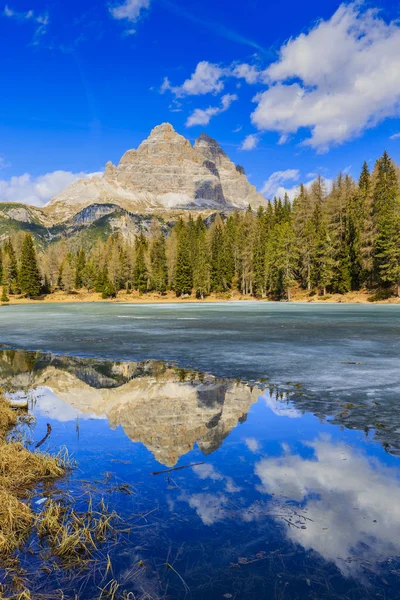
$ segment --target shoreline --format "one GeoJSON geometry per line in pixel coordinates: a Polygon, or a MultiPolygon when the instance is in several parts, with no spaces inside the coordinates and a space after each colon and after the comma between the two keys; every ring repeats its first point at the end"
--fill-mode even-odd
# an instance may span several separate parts
{"type": "MultiPolygon", "coordinates": [[[[9,302],[0,304],[3,306],[11,306],[35,304],[84,303],[140,304],[195,304],[241,302],[251,302],[270,303],[279,301],[272,301],[266,298],[259,298],[244,296],[237,292],[212,294],[202,300],[193,296],[181,298],[176,296],[172,291],[162,295],[156,293],[140,294],[136,292],[129,293],[120,292],[116,298],[105,299],[98,293],[79,292],[69,293],[58,291],[36,299],[10,296],[9,302]]],[[[290,303],[331,304],[400,304],[400,298],[394,296],[383,300],[370,301],[375,293],[366,291],[358,292],[349,292],[345,294],[327,294],[326,296],[310,295],[303,290],[293,293],[290,303]]],[[[280,301],[285,304],[290,302],[280,301]]]]}

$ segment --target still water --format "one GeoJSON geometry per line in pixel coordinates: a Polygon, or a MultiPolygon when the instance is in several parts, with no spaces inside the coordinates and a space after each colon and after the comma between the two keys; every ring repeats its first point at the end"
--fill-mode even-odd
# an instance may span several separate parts
{"type": "MultiPolygon", "coordinates": [[[[31,447],[45,435],[48,422],[53,430],[43,448],[53,453],[66,446],[77,463],[77,468],[53,490],[39,490],[31,502],[39,512],[43,499],[63,490],[79,505],[88,489],[100,496],[130,525],[130,534],[99,552],[110,556],[113,578],[120,583],[117,598],[131,592],[136,599],[176,598],[243,599],[400,598],[400,369],[400,306],[261,304],[141,305],[67,305],[10,307],[0,310],[0,384],[16,396],[27,398],[37,423],[31,434],[31,447]]],[[[99,568],[88,573],[38,572],[33,553],[22,558],[37,593],[57,599],[62,588],[66,598],[95,599],[111,574],[99,568]]]]}

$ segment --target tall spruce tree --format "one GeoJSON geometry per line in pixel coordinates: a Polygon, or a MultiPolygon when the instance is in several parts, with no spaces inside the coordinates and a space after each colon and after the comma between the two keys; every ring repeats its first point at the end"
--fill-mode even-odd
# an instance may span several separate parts
{"type": "Polygon", "coordinates": [[[21,264],[19,274],[19,286],[23,294],[28,297],[34,297],[39,295],[41,291],[41,276],[37,261],[37,257],[32,237],[29,233],[25,235],[22,247],[21,254],[21,264]]]}
{"type": "Polygon", "coordinates": [[[18,268],[17,259],[13,244],[9,237],[4,246],[3,251],[3,281],[7,286],[9,293],[17,293],[18,289],[18,268]]]}
{"type": "Polygon", "coordinates": [[[151,279],[151,288],[158,292],[165,293],[167,289],[167,282],[168,274],[166,254],[166,247],[164,234],[160,231],[153,241],[150,251],[151,279]]]}
{"type": "Polygon", "coordinates": [[[177,236],[177,253],[175,271],[175,292],[177,296],[190,295],[192,290],[193,279],[192,262],[192,248],[187,225],[186,225],[181,218],[176,226],[177,236]]]}
{"type": "Polygon", "coordinates": [[[210,293],[210,259],[206,233],[206,227],[200,216],[199,216],[196,222],[195,239],[193,263],[193,288],[197,298],[202,299],[210,293]]]}
{"type": "Polygon", "coordinates": [[[145,237],[143,233],[140,233],[140,235],[136,237],[135,246],[135,263],[133,275],[133,280],[134,288],[142,293],[146,292],[148,289],[148,272],[146,262],[146,258],[147,242],[145,237]]]}
{"type": "Polygon", "coordinates": [[[78,253],[76,258],[75,277],[75,288],[78,289],[82,288],[83,284],[83,275],[86,263],[86,257],[84,249],[80,249],[78,253]]]}
{"type": "Polygon", "coordinates": [[[373,211],[377,234],[374,250],[375,271],[379,283],[384,286],[396,286],[397,292],[400,296],[400,191],[395,166],[386,151],[376,164],[377,176],[373,196],[373,211]]]}

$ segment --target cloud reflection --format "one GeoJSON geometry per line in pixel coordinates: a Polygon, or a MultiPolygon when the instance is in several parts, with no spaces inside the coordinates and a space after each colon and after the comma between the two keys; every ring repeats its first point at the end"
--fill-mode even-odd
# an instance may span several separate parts
{"type": "Polygon", "coordinates": [[[362,569],[362,561],[366,561],[376,569],[379,562],[400,554],[400,481],[395,471],[381,465],[342,443],[334,443],[328,438],[320,438],[306,445],[314,450],[314,457],[305,459],[296,454],[286,453],[282,456],[263,459],[256,464],[255,472],[261,480],[260,491],[296,501],[306,508],[308,517],[313,520],[307,522],[306,528],[297,528],[285,523],[288,537],[307,549],[316,551],[327,560],[335,563],[344,575],[359,575],[362,569]]]}

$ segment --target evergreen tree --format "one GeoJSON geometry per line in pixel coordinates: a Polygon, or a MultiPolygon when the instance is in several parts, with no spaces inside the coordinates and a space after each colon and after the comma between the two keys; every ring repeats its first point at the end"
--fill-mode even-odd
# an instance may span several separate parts
{"type": "Polygon", "coordinates": [[[263,297],[266,295],[266,254],[265,250],[266,246],[266,241],[267,229],[265,221],[266,217],[263,208],[260,208],[258,212],[255,227],[253,258],[254,274],[254,293],[256,296],[263,297]]]}
{"type": "Polygon", "coordinates": [[[6,286],[3,285],[2,290],[2,294],[0,300],[2,303],[6,303],[10,301],[9,300],[7,293],[6,286]]]}
{"type": "Polygon", "coordinates": [[[148,289],[148,273],[146,264],[145,255],[147,247],[147,242],[145,237],[142,232],[140,235],[136,237],[135,246],[136,255],[135,264],[133,275],[133,284],[135,289],[142,293],[146,292],[148,289]]]}
{"type": "Polygon", "coordinates": [[[195,247],[193,267],[193,286],[197,298],[202,299],[210,293],[210,263],[207,240],[206,233],[206,227],[200,216],[199,216],[196,222],[195,243],[195,247]]]}
{"type": "Polygon", "coordinates": [[[374,250],[375,271],[379,283],[384,286],[396,286],[398,294],[400,295],[400,192],[395,168],[393,163],[386,152],[377,162],[377,177],[373,195],[373,211],[377,233],[374,250]]]}
{"type": "Polygon", "coordinates": [[[211,290],[215,292],[223,292],[227,290],[229,286],[229,282],[227,276],[226,247],[224,225],[219,215],[218,214],[211,228],[210,233],[211,238],[210,243],[210,278],[211,290]]]}
{"type": "Polygon", "coordinates": [[[106,266],[105,266],[102,273],[102,283],[103,285],[101,293],[103,299],[114,298],[115,298],[117,294],[114,283],[113,283],[109,277],[108,270],[106,266]]]}
{"type": "Polygon", "coordinates": [[[325,294],[332,281],[334,265],[332,257],[332,248],[327,223],[322,210],[322,203],[319,199],[316,203],[313,216],[313,226],[315,233],[315,241],[312,264],[313,262],[311,277],[313,287],[325,294]]]}
{"type": "Polygon", "coordinates": [[[37,261],[36,253],[32,237],[29,233],[25,235],[21,253],[21,265],[19,273],[19,286],[23,294],[28,297],[38,296],[41,291],[41,277],[37,261]]]}
{"type": "Polygon", "coordinates": [[[103,281],[97,286],[97,282],[98,278],[97,270],[92,262],[86,262],[85,267],[82,274],[82,282],[86,289],[90,292],[97,287],[101,293],[103,286],[103,281]]]}
{"type": "Polygon", "coordinates": [[[85,251],[81,248],[77,255],[75,273],[75,288],[77,289],[81,289],[83,285],[83,275],[85,267],[86,262],[86,258],[85,251]]]}
{"type": "Polygon", "coordinates": [[[6,285],[10,293],[18,293],[18,267],[16,255],[11,239],[9,238],[6,243],[3,249],[3,280],[6,285]]]}
{"type": "Polygon", "coordinates": [[[161,293],[165,293],[167,289],[168,271],[167,266],[166,249],[165,238],[162,232],[159,232],[153,241],[150,252],[151,280],[151,289],[161,293]]]}
{"type": "Polygon", "coordinates": [[[301,183],[299,194],[294,200],[293,209],[293,227],[297,245],[298,264],[297,266],[300,285],[305,289],[311,290],[311,277],[312,263],[315,241],[315,232],[312,219],[315,203],[312,197],[308,192],[302,183],[301,183]]]}
{"type": "Polygon", "coordinates": [[[188,234],[188,229],[182,219],[180,219],[177,225],[177,254],[175,272],[175,292],[177,296],[191,294],[193,281],[193,277],[191,259],[192,255],[191,248],[191,241],[188,234]]]}

